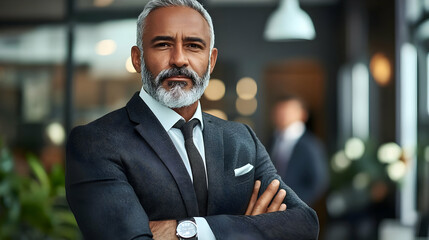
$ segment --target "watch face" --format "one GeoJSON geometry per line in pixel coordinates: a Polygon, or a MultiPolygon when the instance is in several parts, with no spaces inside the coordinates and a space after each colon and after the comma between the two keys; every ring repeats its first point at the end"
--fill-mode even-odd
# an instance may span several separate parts
{"type": "Polygon", "coordinates": [[[197,233],[197,227],[195,223],[191,221],[184,221],[180,223],[177,228],[177,233],[180,237],[185,238],[189,238],[194,237],[197,233]]]}

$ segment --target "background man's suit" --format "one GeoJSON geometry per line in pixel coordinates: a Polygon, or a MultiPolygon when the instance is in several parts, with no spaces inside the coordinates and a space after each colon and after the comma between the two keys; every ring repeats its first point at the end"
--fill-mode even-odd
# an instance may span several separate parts
{"type": "Polygon", "coordinates": [[[310,206],[316,202],[328,188],[329,179],[328,170],[326,164],[326,154],[320,141],[309,131],[306,129],[302,136],[297,141],[291,150],[290,155],[288,159],[273,159],[275,165],[283,181],[296,192],[299,197],[310,206]],[[279,163],[286,160],[286,164],[279,163]]]}
{"type": "MultiPolygon", "coordinates": [[[[70,135],[67,149],[66,182],[67,198],[84,236],[89,239],[150,239],[152,235],[148,224],[149,220],[181,219],[198,215],[197,201],[190,178],[182,161],[170,138],[154,115],[136,93],[126,106],[103,117],[87,125],[75,128],[70,135]]],[[[266,151],[250,128],[242,124],[224,121],[204,113],[204,128],[203,132],[205,148],[208,180],[208,207],[206,219],[217,239],[232,239],[235,234],[245,233],[257,239],[316,239],[318,230],[317,217],[314,211],[302,202],[291,189],[282,182],[280,187],[286,190],[287,194],[285,201],[288,210],[254,216],[243,216],[252,192],[255,180],[260,179],[262,183],[261,193],[274,178],[279,178],[266,151]],[[235,177],[234,170],[250,163],[255,167],[245,175],[235,177]]]]}

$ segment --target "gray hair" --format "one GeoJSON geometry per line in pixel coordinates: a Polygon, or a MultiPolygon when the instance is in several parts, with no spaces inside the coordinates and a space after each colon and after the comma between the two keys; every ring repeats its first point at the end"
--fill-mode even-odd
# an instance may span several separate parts
{"type": "Polygon", "coordinates": [[[142,54],[143,52],[143,40],[142,40],[145,24],[146,17],[154,10],[159,8],[175,6],[180,6],[189,7],[199,12],[204,18],[207,22],[209,26],[210,30],[210,51],[214,46],[214,38],[215,38],[213,25],[212,20],[210,16],[204,7],[196,0],[151,0],[146,4],[144,9],[139,16],[137,22],[137,39],[136,43],[142,54]]]}

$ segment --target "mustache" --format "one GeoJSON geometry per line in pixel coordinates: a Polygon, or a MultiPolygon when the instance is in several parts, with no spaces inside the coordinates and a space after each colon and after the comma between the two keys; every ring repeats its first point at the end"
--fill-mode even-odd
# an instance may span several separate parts
{"type": "Polygon", "coordinates": [[[192,80],[193,84],[197,84],[201,82],[201,79],[196,72],[185,67],[181,67],[179,68],[172,68],[163,70],[158,74],[157,79],[158,80],[157,83],[159,84],[165,80],[167,78],[173,77],[176,76],[183,76],[188,78],[192,80]]]}

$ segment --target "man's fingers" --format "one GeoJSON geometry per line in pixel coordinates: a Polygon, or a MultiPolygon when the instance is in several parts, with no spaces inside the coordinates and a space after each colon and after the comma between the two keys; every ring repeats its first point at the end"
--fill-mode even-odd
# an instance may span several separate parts
{"type": "Polygon", "coordinates": [[[285,211],[287,209],[287,205],[283,203],[282,203],[279,209],[279,211],[285,211]]]}
{"type": "Polygon", "coordinates": [[[264,213],[266,213],[267,209],[268,206],[277,192],[278,188],[279,188],[280,182],[276,179],[269,184],[267,188],[264,192],[259,198],[256,202],[256,203],[251,214],[252,215],[258,215],[264,213]]]}
{"type": "Polygon", "coordinates": [[[245,215],[251,215],[254,206],[257,200],[258,195],[261,184],[260,180],[256,180],[254,186],[254,187],[251,198],[248,205],[247,209],[245,213],[245,215]]]}
{"type": "Polygon", "coordinates": [[[267,210],[267,212],[274,212],[279,211],[284,199],[286,195],[286,191],[284,189],[280,189],[271,203],[267,210]]]}

